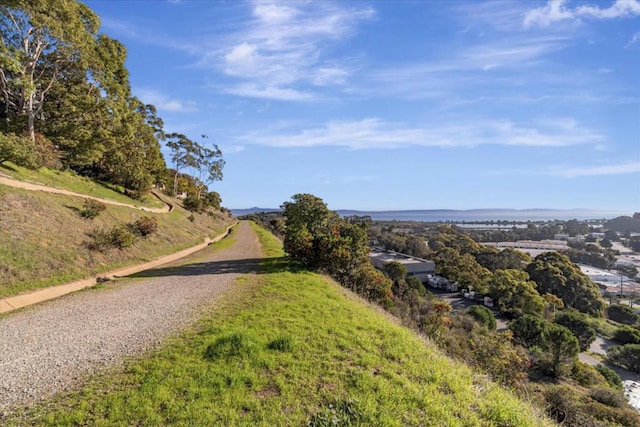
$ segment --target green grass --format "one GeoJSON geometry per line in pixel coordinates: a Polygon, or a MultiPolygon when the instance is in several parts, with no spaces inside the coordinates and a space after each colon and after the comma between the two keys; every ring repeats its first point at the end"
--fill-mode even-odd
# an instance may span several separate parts
{"type": "Polygon", "coordinates": [[[17,179],[34,183],[63,189],[82,194],[84,194],[130,204],[137,206],[154,207],[161,207],[165,205],[153,195],[144,196],[142,200],[133,199],[125,195],[123,188],[110,184],[97,182],[69,171],[60,171],[44,168],[36,170],[31,170],[8,163],[0,167],[0,172],[17,179]]]}
{"type": "Polygon", "coordinates": [[[221,233],[234,220],[230,217],[219,213],[212,217],[206,214],[196,215],[193,223],[186,218],[192,214],[178,207],[173,212],[156,214],[129,208],[111,205],[94,220],[85,219],[79,215],[84,199],[76,197],[23,190],[0,185],[0,287],[0,298],[64,283],[121,267],[147,261],[202,243],[205,237],[213,237],[221,233]],[[91,242],[90,232],[95,229],[108,229],[117,225],[133,222],[143,216],[152,216],[158,220],[158,231],[148,237],[138,239],[132,248],[124,250],[112,249],[102,252],[91,250],[86,246],[91,242]]]}
{"type": "MultiPolygon", "coordinates": [[[[95,378],[79,393],[60,397],[48,406],[40,407],[17,422],[40,425],[159,425],[340,426],[531,426],[551,424],[536,416],[529,406],[465,367],[454,363],[410,331],[390,321],[387,316],[323,277],[312,273],[287,271],[285,263],[281,262],[267,273],[242,277],[232,292],[203,318],[194,329],[168,341],[161,349],[128,365],[124,370],[95,378]]],[[[263,246],[274,257],[281,257],[282,252],[272,240],[263,246]]],[[[267,234],[260,233],[262,242],[269,238],[267,234]]]]}

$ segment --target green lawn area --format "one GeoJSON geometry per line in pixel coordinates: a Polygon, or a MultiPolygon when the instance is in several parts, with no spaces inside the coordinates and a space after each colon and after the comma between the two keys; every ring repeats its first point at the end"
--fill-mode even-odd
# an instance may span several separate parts
{"type": "Polygon", "coordinates": [[[27,417],[30,423],[50,425],[155,425],[339,426],[534,426],[551,424],[536,415],[528,404],[516,399],[509,393],[440,354],[432,345],[396,323],[380,310],[366,303],[322,276],[297,269],[282,257],[281,245],[262,230],[260,236],[265,254],[270,257],[265,263],[265,273],[240,277],[234,290],[212,308],[194,328],[170,340],[152,354],[129,363],[125,370],[96,377],[79,393],[59,397],[51,404],[39,407],[27,417]]]}

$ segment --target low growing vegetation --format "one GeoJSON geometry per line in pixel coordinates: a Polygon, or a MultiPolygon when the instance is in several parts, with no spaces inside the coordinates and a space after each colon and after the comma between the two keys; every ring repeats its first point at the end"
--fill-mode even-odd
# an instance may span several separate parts
{"type": "MultiPolygon", "coordinates": [[[[439,351],[410,331],[390,321],[387,315],[318,275],[303,271],[278,253],[278,243],[272,240],[263,245],[274,257],[265,262],[265,274],[245,277],[238,283],[235,293],[209,313],[193,331],[180,335],[149,356],[129,364],[123,372],[97,377],[79,394],[59,398],[50,412],[43,406],[29,414],[27,418],[44,425],[251,425],[370,426],[375,425],[398,426],[426,425],[471,426],[542,426],[551,424],[510,393],[442,355],[439,351]]],[[[260,239],[270,238],[262,231],[260,239]]]]}
{"type": "MultiPolygon", "coordinates": [[[[203,242],[204,238],[219,235],[234,220],[231,216],[220,211],[214,211],[212,215],[194,214],[192,222],[188,220],[189,213],[180,208],[174,200],[168,200],[177,207],[170,213],[150,213],[126,207],[111,205],[92,220],[87,220],[78,214],[85,208],[85,199],[64,195],[22,190],[15,188],[0,186],[0,263],[0,297],[5,297],[94,275],[127,265],[151,260],[203,242]]],[[[113,198],[117,198],[118,194],[111,191],[113,198]]]]}
{"type": "Polygon", "coordinates": [[[82,209],[80,211],[80,215],[84,218],[90,219],[92,220],[98,217],[102,212],[106,210],[107,206],[103,203],[99,201],[91,199],[86,199],[83,203],[82,209]]]}

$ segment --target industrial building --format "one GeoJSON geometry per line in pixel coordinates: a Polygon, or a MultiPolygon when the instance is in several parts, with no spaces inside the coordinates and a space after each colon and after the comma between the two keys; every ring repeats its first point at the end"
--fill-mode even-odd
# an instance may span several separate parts
{"type": "Polygon", "coordinates": [[[369,261],[379,270],[384,271],[384,264],[391,262],[397,262],[403,265],[407,271],[407,277],[415,276],[423,282],[427,282],[429,276],[435,274],[435,263],[432,261],[415,257],[408,255],[390,251],[379,248],[374,248],[369,254],[369,261]]]}

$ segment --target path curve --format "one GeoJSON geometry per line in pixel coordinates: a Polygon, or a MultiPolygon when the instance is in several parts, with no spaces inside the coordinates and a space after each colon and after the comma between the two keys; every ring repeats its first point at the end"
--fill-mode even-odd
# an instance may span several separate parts
{"type": "Polygon", "coordinates": [[[138,280],[110,285],[105,289],[77,293],[8,315],[0,319],[0,421],[4,412],[69,388],[87,375],[121,362],[125,357],[138,354],[152,347],[197,319],[202,310],[231,288],[236,278],[243,274],[258,272],[261,254],[260,242],[248,223],[243,221],[232,233],[233,244],[227,248],[197,253],[185,260],[133,275],[138,280]]]}
{"type": "Polygon", "coordinates": [[[10,177],[6,175],[0,174],[0,184],[16,188],[32,191],[41,191],[49,193],[66,195],[99,201],[106,204],[131,208],[154,213],[167,213],[172,211],[173,207],[172,205],[166,202],[153,191],[150,192],[165,205],[161,208],[142,207],[122,202],[91,196],[86,194],[78,193],[54,187],[18,180],[10,177]]]}

